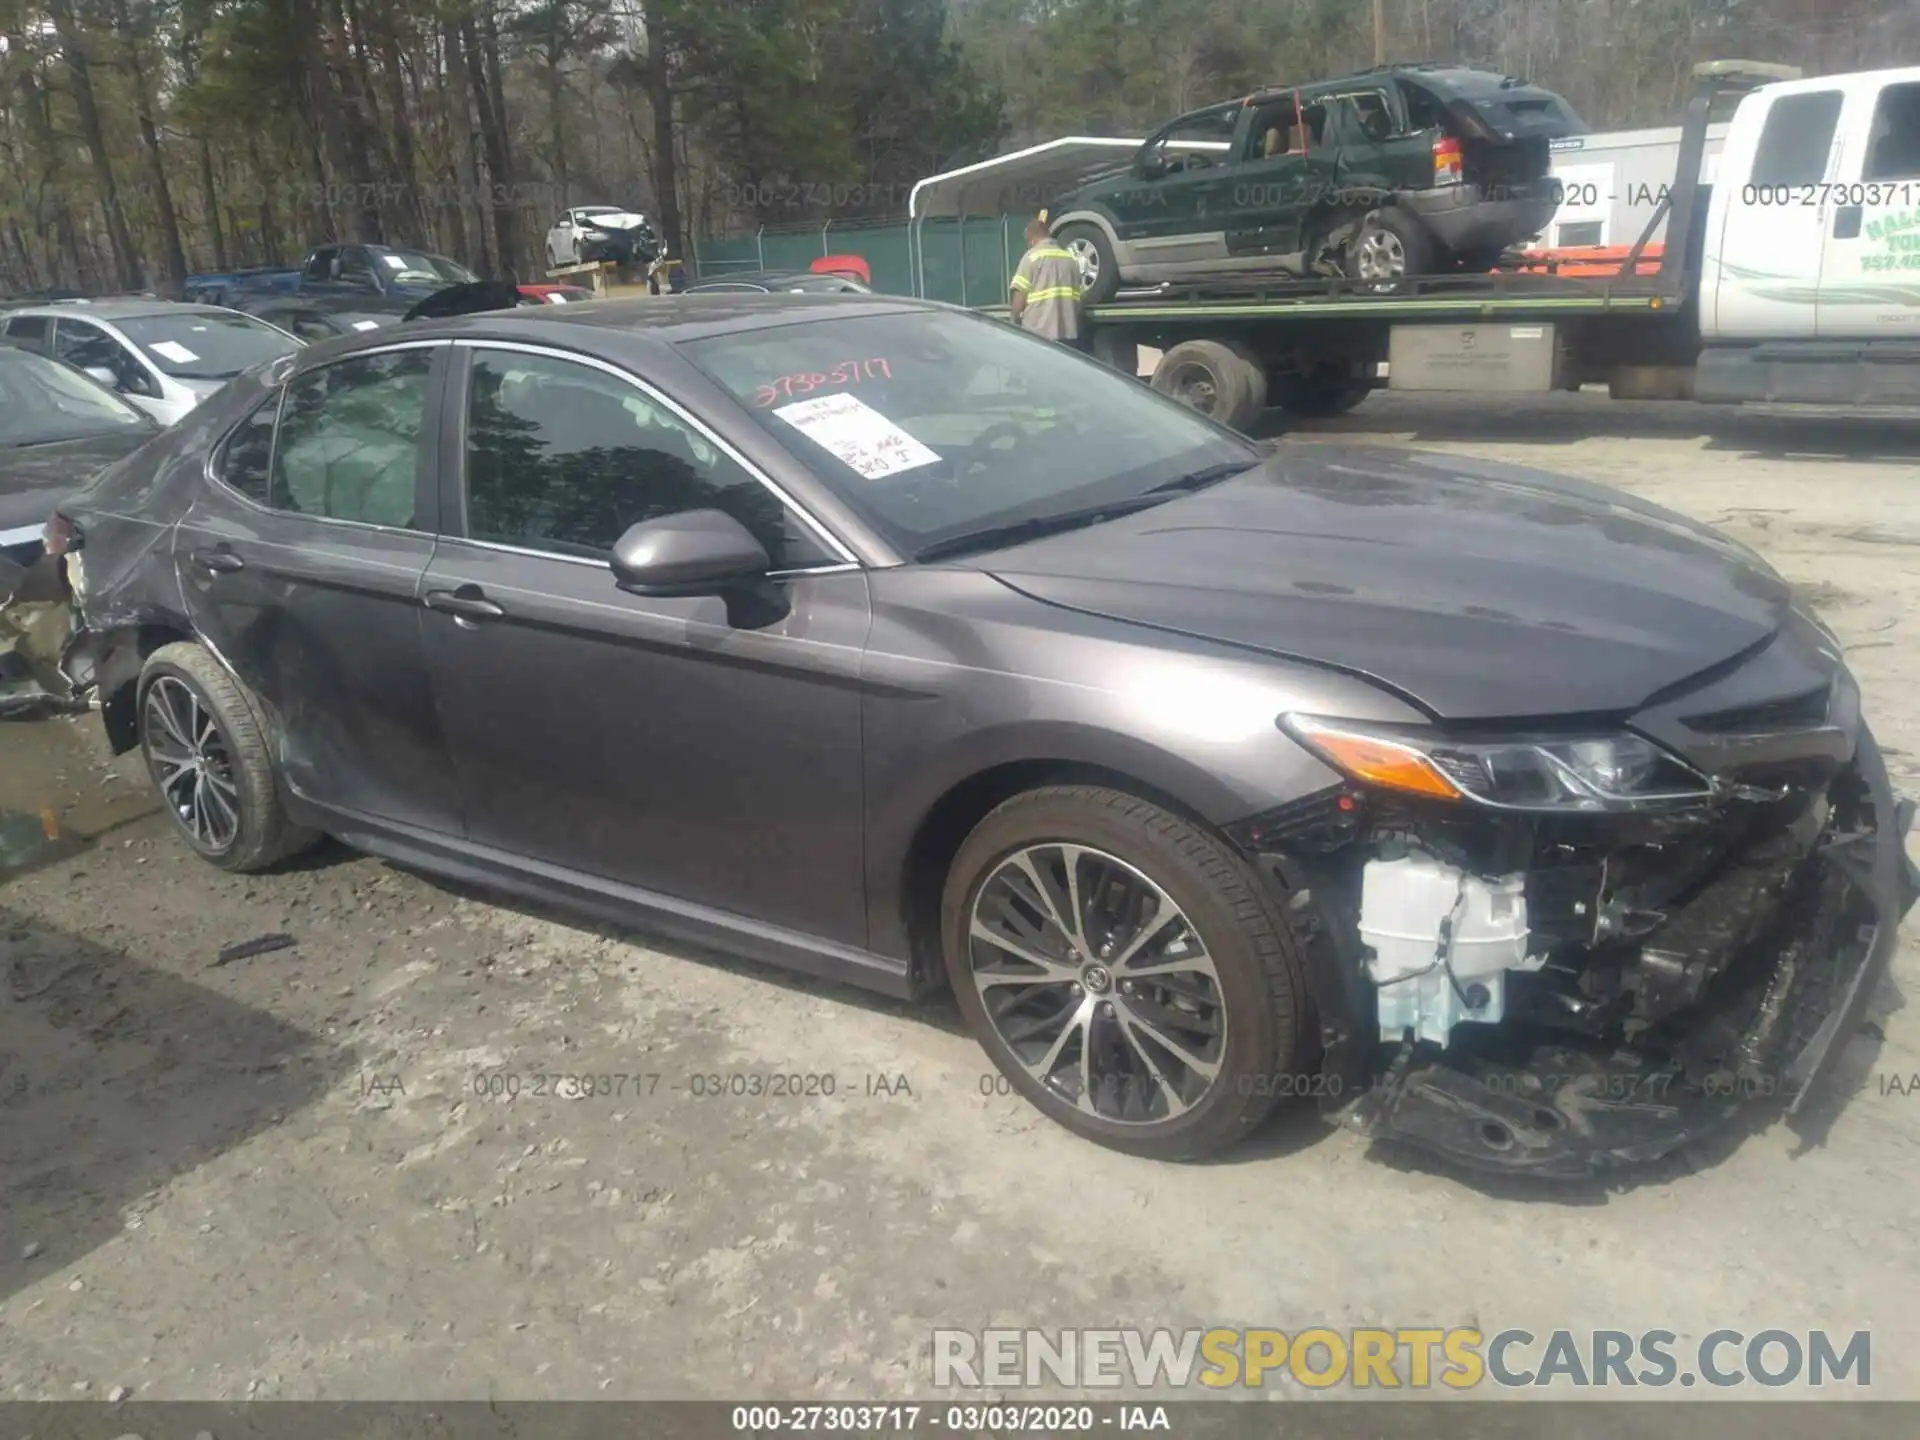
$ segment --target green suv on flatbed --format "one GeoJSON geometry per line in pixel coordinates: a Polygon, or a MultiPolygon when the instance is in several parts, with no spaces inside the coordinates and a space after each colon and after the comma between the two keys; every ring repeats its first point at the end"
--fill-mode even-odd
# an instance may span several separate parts
{"type": "Polygon", "coordinates": [[[1387,66],[1308,86],[1274,88],[1178,117],[1145,141],[1128,166],[1065,197],[1052,207],[1052,232],[1080,258],[1090,302],[1101,303],[1122,287],[1266,273],[1301,276],[1332,275],[1383,281],[1411,275],[1491,269],[1503,251],[1541,232],[1561,198],[1550,172],[1550,142],[1588,129],[1560,96],[1517,79],[1456,66],[1424,63],[1387,66]]]}

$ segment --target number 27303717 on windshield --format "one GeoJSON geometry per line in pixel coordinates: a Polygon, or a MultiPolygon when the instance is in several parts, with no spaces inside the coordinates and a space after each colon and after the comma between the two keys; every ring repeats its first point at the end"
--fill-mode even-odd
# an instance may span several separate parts
{"type": "Polygon", "coordinates": [[[843,361],[829,370],[785,374],[759,387],[755,395],[755,403],[761,407],[770,407],[779,400],[804,396],[827,386],[853,384],[865,379],[891,378],[890,366],[884,358],[843,361]]]}

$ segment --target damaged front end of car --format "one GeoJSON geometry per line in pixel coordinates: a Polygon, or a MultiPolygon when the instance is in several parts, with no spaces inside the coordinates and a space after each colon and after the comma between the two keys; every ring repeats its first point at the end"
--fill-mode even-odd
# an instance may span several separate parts
{"type": "Polygon", "coordinates": [[[1479,1169],[1568,1179],[1660,1157],[1722,1126],[1755,1102],[1777,1100],[1794,1119],[1858,1027],[1920,882],[1903,844],[1914,805],[1895,796],[1879,752],[1860,716],[1857,689],[1822,631],[1802,620],[1797,640],[1614,724],[1433,731],[1289,715],[1282,726],[1347,781],[1241,826],[1236,839],[1268,867],[1291,904],[1321,1022],[1322,1069],[1312,1089],[1331,1116],[1377,1139],[1411,1145],[1479,1169]]]}

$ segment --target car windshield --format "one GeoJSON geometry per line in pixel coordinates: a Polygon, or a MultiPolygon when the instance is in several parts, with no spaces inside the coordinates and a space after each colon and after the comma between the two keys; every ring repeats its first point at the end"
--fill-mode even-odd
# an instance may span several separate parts
{"type": "Polygon", "coordinates": [[[157,314],[113,322],[166,375],[185,380],[227,380],[254,366],[300,348],[300,342],[272,325],[236,312],[189,311],[179,314],[157,314]]]}
{"type": "Polygon", "coordinates": [[[0,345],[0,448],[56,443],[108,434],[136,432],[149,426],[142,414],[70,367],[26,351],[0,345]]]}
{"type": "Polygon", "coordinates": [[[417,278],[454,284],[475,284],[479,277],[465,267],[445,257],[423,252],[407,250],[389,250],[376,252],[380,264],[400,279],[417,278]]]}
{"type": "Polygon", "coordinates": [[[808,320],[681,343],[682,353],[740,401],[749,414],[897,548],[911,555],[993,544],[1004,527],[1097,520],[1100,507],[1149,503],[1159,494],[1252,467],[1264,457],[1262,449],[1110,368],[991,319],[943,310],[808,320]]]}

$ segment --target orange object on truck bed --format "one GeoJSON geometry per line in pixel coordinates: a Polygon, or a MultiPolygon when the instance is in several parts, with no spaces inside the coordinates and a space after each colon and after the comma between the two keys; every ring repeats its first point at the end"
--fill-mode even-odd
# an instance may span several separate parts
{"type": "MultiPolygon", "coordinates": [[[[1520,263],[1498,267],[1494,273],[1538,274],[1577,277],[1602,277],[1618,275],[1632,251],[1631,246],[1578,246],[1525,252],[1520,263]]],[[[1653,243],[1643,248],[1631,274],[1653,275],[1658,274],[1664,245],[1653,243]]]]}

